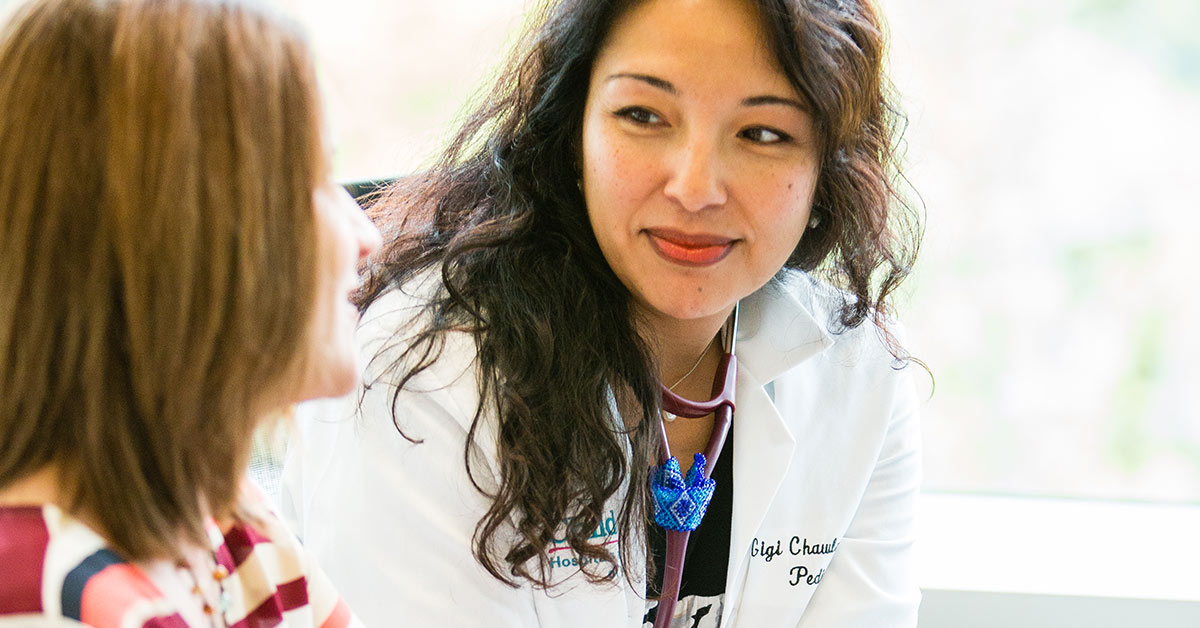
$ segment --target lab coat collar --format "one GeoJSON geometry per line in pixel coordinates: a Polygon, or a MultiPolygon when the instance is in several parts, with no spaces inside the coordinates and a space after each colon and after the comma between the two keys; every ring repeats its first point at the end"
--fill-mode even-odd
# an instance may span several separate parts
{"type": "Polygon", "coordinates": [[[739,367],[752,375],[753,379],[764,384],[771,382],[788,369],[825,350],[835,342],[824,324],[829,315],[827,308],[817,307],[819,300],[828,295],[818,295],[819,291],[832,291],[817,283],[806,274],[798,271],[787,271],[741,302],[736,350],[739,367]]]}

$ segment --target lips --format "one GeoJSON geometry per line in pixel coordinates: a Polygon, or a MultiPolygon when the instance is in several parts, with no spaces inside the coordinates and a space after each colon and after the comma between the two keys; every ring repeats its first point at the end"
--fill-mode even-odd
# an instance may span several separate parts
{"type": "Polygon", "coordinates": [[[653,247],[660,256],[672,262],[689,266],[706,266],[714,264],[725,258],[731,251],[736,240],[721,236],[708,234],[690,234],[664,229],[651,229],[646,232],[653,247]]]}

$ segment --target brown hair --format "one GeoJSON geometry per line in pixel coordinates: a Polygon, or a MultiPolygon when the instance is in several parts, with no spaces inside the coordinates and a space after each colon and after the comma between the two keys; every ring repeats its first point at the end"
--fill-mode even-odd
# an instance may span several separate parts
{"type": "Polygon", "coordinates": [[[263,12],[223,0],[40,0],[21,8],[0,39],[0,380],[0,488],[51,464],[59,470],[63,507],[89,516],[117,551],[130,560],[177,556],[180,541],[206,543],[205,514],[232,515],[254,428],[282,395],[281,386],[298,371],[315,293],[313,190],[326,170],[314,73],[306,44],[295,30],[263,12]]]}
{"type": "MultiPolygon", "coordinates": [[[[592,64],[616,19],[644,0],[545,0],[488,97],[467,118],[438,162],[427,172],[399,181],[370,208],[387,240],[370,272],[361,303],[365,305],[428,268],[438,269],[444,285],[430,302],[425,328],[397,330],[410,348],[389,366],[401,388],[437,358],[445,331],[465,329],[473,333],[478,350],[481,400],[469,437],[473,439],[485,411],[496,413],[500,485],[475,531],[474,556],[491,575],[513,585],[518,578],[548,586],[549,560],[546,548],[564,526],[566,542],[583,562],[613,561],[612,551],[590,538],[605,517],[607,503],[626,480],[631,488],[619,509],[620,557],[636,556],[630,548],[644,537],[648,499],[648,470],[657,458],[659,384],[647,342],[636,333],[628,291],[607,264],[593,234],[578,182],[578,150],[592,64]],[[634,399],[643,416],[627,418],[628,434],[615,428],[608,401],[611,392],[634,399]]],[[[908,274],[921,238],[919,212],[900,197],[896,148],[903,121],[884,72],[885,32],[873,0],[747,0],[758,10],[767,40],[788,77],[813,107],[821,141],[821,168],[812,213],[820,220],[799,243],[784,268],[817,273],[844,290],[844,299],[831,324],[839,331],[873,323],[900,364],[912,360],[888,333],[889,297],[908,274]]],[[[404,424],[398,388],[393,396],[393,419],[399,430],[404,424]]],[[[592,580],[614,579],[617,570],[586,572],[592,580]]],[[[463,455],[468,474],[474,474],[469,444],[463,455]]]]}

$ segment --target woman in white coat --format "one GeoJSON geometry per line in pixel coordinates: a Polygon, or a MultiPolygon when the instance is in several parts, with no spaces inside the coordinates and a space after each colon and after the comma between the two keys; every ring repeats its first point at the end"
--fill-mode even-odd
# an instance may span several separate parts
{"type": "Polygon", "coordinates": [[[893,193],[896,116],[882,71],[882,25],[871,0],[563,0],[544,7],[490,98],[470,117],[435,167],[399,183],[371,209],[389,241],[368,275],[360,340],[372,359],[362,395],[304,425],[303,441],[289,453],[287,499],[305,540],[367,623],[391,626],[399,616],[418,625],[559,626],[914,626],[919,598],[911,563],[912,522],[919,479],[917,426],[904,353],[889,317],[889,296],[909,270],[919,234],[913,212],[893,193]],[[678,418],[663,407],[671,397],[732,399],[725,410],[678,418]],[[662,582],[677,555],[686,554],[678,600],[662,582]],[[718,444],[731,408],[733,425],[723,449],[718,444]]]}

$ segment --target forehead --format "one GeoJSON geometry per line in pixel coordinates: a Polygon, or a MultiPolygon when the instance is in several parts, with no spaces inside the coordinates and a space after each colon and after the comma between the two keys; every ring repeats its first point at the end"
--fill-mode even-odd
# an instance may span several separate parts
{"type": "Polygon", "coordinates": [[[601,78],[615,72],[636,72],[654,75],[667,80],[686,91],[688,86],[698,89],[769,90],[789,93],[793,90],[770,47],[765,26],[756,6],[749,0],[648,0],[635,5],[616,20],[596,59],[594,71],[601,78]]]}

